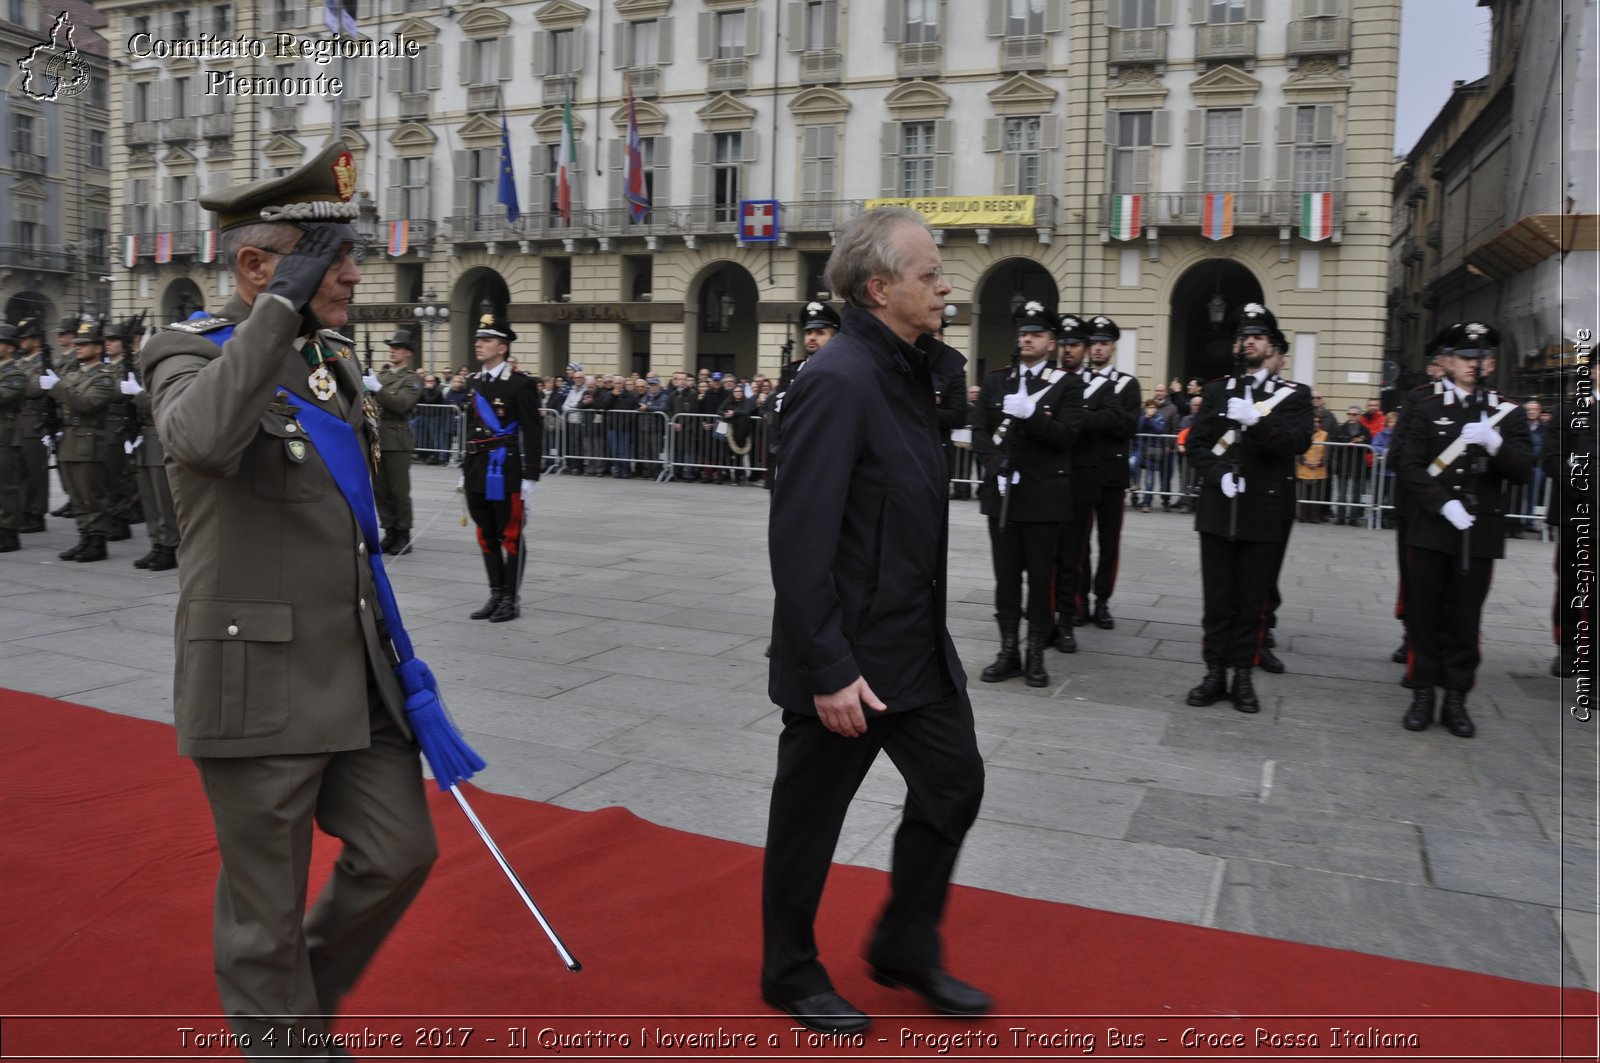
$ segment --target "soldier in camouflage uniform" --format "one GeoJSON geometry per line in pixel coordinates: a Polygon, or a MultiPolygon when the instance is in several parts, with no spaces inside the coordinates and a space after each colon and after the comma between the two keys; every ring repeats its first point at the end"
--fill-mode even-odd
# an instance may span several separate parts
{"type": "Polygon", "coordinates": [[[97,561],[107,558],[106,542],[112,530],[112,490],[105,460],[106,435],[118,429],[111,422],[110,411],[119,394],[116,372],[104,360],[103,336],[99,324],[86,322],[80,326],[73,346],[78,368],[49,386],[60,408],[64,425],[57,452],[58,466],[70,497],[79,532],[79,544],[59,555],[62,560],[97,561]]]}
{"type": "Polygon", "coordinates": [[[410,553],[411,547],[412,511],[410,474],[416,439],[409,418],[422,397],[423,385],[421,375],[409,365],[417,352],[411,334],[399,331],[387,341],[390,364],[375,374],[370,366],[363,383],[379,408],[379,444],[381,457],[372,480],[380,523],[387,531],[381,545],[382,552],[395,556],[410,553]]]}
{"type": "Polygon", "coordinates": [[[22,446],[23,481],[22,518],[18,529],[22,534],[42,532],[46,529],[45,516],[48,511],[50,450],[47,441],[53,434],[53,424],[57,416],[54,403],[39,385],[39,379],[51,366],[50,352],[43,342],[43,331],[36,318],[18,324],[19,359],[25,366],[30,381],[20,427],[22,446]]]}
{"type": "Polygon", "coordinates": [[[120,541],[130,539],[132,535],[130,525],[141,521],[140,500],[134,466],[131,460],[131,448],[126,445],[132,438],[129,428],[138,425],[131,398],[136,393],[128,386],[137,383],[133,378],[131,360],[126,357],[126,333],[124,323],[106,325],[104,332],[106,365],[110,367],[119,386],[119,395],[110,408],[105,443],[105,462],[111,490],[113,528],[108,541],[120,541]]]}
{"type": "Polygon", "coordinates": [[[0,552],[11,552],[20,548],[19,532],[23,494],[22,438],[21,423],[26,415],[26,399],[31,382],[26,366],[17,356],[18,348],[16,327],[0,323],[0,552]]]}

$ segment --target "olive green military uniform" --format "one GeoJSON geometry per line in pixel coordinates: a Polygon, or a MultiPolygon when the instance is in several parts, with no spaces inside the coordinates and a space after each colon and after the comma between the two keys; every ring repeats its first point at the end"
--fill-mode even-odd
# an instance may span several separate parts
{"type": "Polygon", "coordinates": [[[135,465],[125,444],[131,437],[127,430],[137,423],[132,401],[121,392],[120,383],[130,376],[130,367],[125,357],[108,357],[106,362],[119,386],[118,394],[108,412],[104,454],[112,500],[112,516],[119,537],[128,538],[126,524],[139,522],[140,500],[135,465]]]}
{"type": "Polygon", "coordinates": [[[410,418],[422,395],[423,387],[421,374],[409,367],[392,367],[386,367],[376,375],[383,386],[372,395],[379,409],[379,441],[381,457],[373,481],[380,525],[391,534],[391,545],[397,548],[406,541],[413,526],[411,491],[411,466],[416,444],[410,418]]]}
{"type": "Polygon", "coordinates": [[[164,461],[164,451],[156,430],[151,393],[146,390],[138,392],[132,399],[133,408],[138,419],[139,433],[133,455],[141,504],[151,549],[145,557],[135,562],[136,566],[158,571],[176,567],[176,552],[179,542],[177,518],[164,461]]]}
{"type": "Polygon", "coordinates": [[[104,539],[112,532],[114,499],[105,456],[105,435],[114,430],[109,413],[119,392],[116,372],[105,362],[92,362],[63,377],[51,392],[59,404],[64,430],[57,449],[58,467],[74,510],[82,552],[73,555],[87,559],[104,556],[104,539]]]}
{"type": "Polygon", "coordinates": [[[20,357],[30,381],[19,429],[22,443],[23,489],[22,511],[24,531],[44,531],[45,517],[49,511],[49,469],[51,450],[45,443],[50,433],[47,426],[56,416],[54,401],[37,383],[43,371],[45,358],[41,351],[20,357]]]}
{"type": "Polygon", "coordinates": [[[9,552],[19,548],[18,531],[22,524],[23,480],[21,423],[26,413],[25,408],[30,381],[24,364],[14,356],[15,330],[10,326],[0,326],[0,343],[8,344],[0,362],[0,552],[9,552]]]}

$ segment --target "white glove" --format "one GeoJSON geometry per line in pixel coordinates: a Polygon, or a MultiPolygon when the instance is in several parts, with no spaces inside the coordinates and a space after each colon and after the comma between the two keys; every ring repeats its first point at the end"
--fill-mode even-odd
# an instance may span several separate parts
{"type": "Polygon", "coordinates": [[[382,389],[382,384],[376,375],[369,371],[363,376],[362,381],[365,388],[368,392],[376,392],[382,389]]]}
{"type": "Polygon", "coordinates": [[[124,441],[123,448],[126,454],[132,455],[142,442],[142,435],[136,437],[132,440],[124,441]]]}
{"type": "Polygon", "coordinates": [[[1502,445],[1503,439],[1498,431],[1484,421],[1468,423],[1462,430],[1459,437],[1464,444],[1471,445],[1475,444],[1483,447],[1491,455],[1496,454],[1502,445]]]}
{"type": "Polygon", "coordinates": [[[537,486],[537,481],[523,479],[520,483],[520,493],[522,498],[525,502],[529,500],[533,494],[537,486]]]}
{"type": "Polygon", "coordinates": [[[1221,482],[1221,489],[1226,497],[1232,498],[1245,491],[1245,479],[1241,476],[1236,476],[1232,473],[1224,473],[1221,482]]]}
{"type": "Polygon", "coordinates": [[[50,390],[59,383],[60,377],[56,375],[53,371],[48,369],[41,375],[39,383],[42,389],[46,391],[50,390]]]}
{"type": "Polygon", "coordinates": [[[458,477],[457,491],[463,491],[465,486],[465,481],[464,474],[460,474],[458,477]]]}
{"type": "Polygon", "coordinates": [[[1445,504],[1442,510],[1442,515],[1458,530],[1466,530],[1472,527],[1475,522],[1475,516],[1468,511],[1460,500],[1452,499],[1445,504]]]}
{"type": "Polygon", "coordinates": [[[126,396],[135,396],[146,389],[135,379],[130,377],[121,381],[119,385],[119,389],[122,394],[126,396]]]}
{"type": "Polygon", "coordinates": [[[1227,417],[1246,428],[1254,425],[1261,420],[1261,415],[1255,407],[1254,403],[1247,399],[1236,397],[1228,399],[1227,410],[1227,417]]]}
{"type": "Polygon", "coordinates": [[[1008,416],[1024,420],[1032,416],[1037,404],[1034,397],[1023,392],[1005,395],[1002,405],[1003,412],[1008,416]]]}

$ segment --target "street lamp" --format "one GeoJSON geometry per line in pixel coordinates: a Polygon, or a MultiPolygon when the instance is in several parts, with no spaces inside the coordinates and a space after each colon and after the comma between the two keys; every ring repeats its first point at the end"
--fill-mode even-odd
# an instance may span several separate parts
{"type": "Polygon", "coordinates": [[[423,326],[423,338],[422,363],[429,371],[438,372],[428,359],[428,339],[435,327],[446,323],[450,313],[449,306],[436,303],[437,295],[436,290],[430,289],[425,292],[425,303],[413,307],[413,314],[419,325],[423,326]]]}

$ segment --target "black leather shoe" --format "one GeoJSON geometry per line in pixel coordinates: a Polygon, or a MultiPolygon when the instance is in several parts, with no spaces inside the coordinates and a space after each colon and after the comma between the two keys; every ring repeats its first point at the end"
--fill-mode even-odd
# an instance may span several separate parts
{"type": "Polygon", "coordinates": [[[520,614],[520,606],[518,597],[505,595],[500,598],[494,611],[488,618],[490,623],[501,623],[516,619],[520,614]]]}
{"type": "Polygon", "coordinates": [[[386,529],[380,541],[379,548],[379,552],[386,555],[389,554],[395,543],[396,529],[386,529]]]}
{"type": "Polygon", "coordinates": [[[70,502],[62,506],[55,510],[50,511],[50,516],[66,519],[74,518],[76,514],[70,502]]]}
{"type": "Polygon", "coordinates": [[[75,560],[83,551],[87,544],[87,536],[80,536],[78,541],[74,546],[57,554],[59,559],[65,561],[75,560]]]}
{"type": "Polygon", "coordinates": [[[171,570],[178,567],[175,547],[161,547],[157,549],[156,554],[146,567],[148,571],[154,572],[171,570]]]}
{"type": "Polygon", "coordinates": [[[470,614],[470,618],[476,620],[488,619],[495,613],[499,606],[501,598],[500,593],[494,593],[482,607],[470,614]]]}
{"type": "Polygon", "coordinates": [[[103,535],[90,535],[77,551],[74,560],[81,563],[102,561],[108,559],[107,542],[107,537],[103,535]]]}
{"type": "Polygon", "coordinates": [[[116,521],[113,525],[113,529],[106,537],[107,541],[125,541],[132,538],[131,526],[126,521],[116,521]]]}
{"type": "Polygon", "coordinates": [[[1230,695],[1236,710],[1242,713],[1252,714],[1260,712],[1260,703],[1254,690],[1251,670],[1247,668],[1240,668],[1235,670],[1233,685],[1230,695]]]}
{"type": "Polygon", "coordinates": [[[1408,662],[1409,658],[1409,640],[1403,642],[1391,655],[1391,662],[1399,664],[1404,664],[1408,662]]]}
{"type": "Polygon", "coordinates": [[[1086,626],[1090,621],[1089,615],[1086,605],[1079,605],[1072,614],[1072,621],[1073,626],[1086,626]]]}
{"type": "Polygon", "coordinates": [[[1220,666],[1209,666],[1201,684],[1189,691],[1185,703],[1192,706],[1209,706],[1227,696],[1228,690],[1225,669],[1220,666]]]}
{"type": "Polygon", "coordinates": [[[1110,614],[1107,606],[1103,601],[1096,605],[1093,616],[1093,623],[1099,628],[1109,630],[1115,628],[1115,622],[1110,614]]]}
{"type": "Polygon", "coordinates": [[[1275,649],[1276,645],[1275,637],[1270,628],[1263,639],[1263,645],[1268,649],[1275,649]]]}
{"type": "Polygon", "coordinates": [[[412,552],[411,531],[408,527],[395,530],[393,540],[383,552],[390,556],[402,556],[412,552]]]}
{"type": "Polygon", "coordinates": [[[1023,666],[1023,674],[1025,682],[1029,687],[1040,688],[1047,686],[1050,681],[1048,673],[1044,665],[1044,652],[1051,640],[1044,630],[1035,633],[1030,624],[1026,653],[1023,666]]]}
{"type": "Polygon", "coordinates": [[[1402,719],[1402,726],[1409,731],[1423,731],[1433,722],[1435,707],[1435,693],[1432,687],[1424,689],[1414,689],[1412,702],[1402,719]]]}
{"type": "Polygon", "coordinates": [[[1069,654],[1078,651],[1071,617],[1065,613],[1057,616],[1057,620],[1054,630],[1054,647],[1060,652],[1069,654]]]}
{"type": "Polygon", "coordinates": [[[906,988],[918,994],[930,1007],[944,1014],[957,1015],[978,1015],[987,1013],[993,1006],[992,998],[986,993],[937,968],[917,973],[894,972],[874,967],[870,975],[876,983],[892,988],[906,988]]]}
{"type": "Polygon", "coordinates": [[[9,529],[0,530],[0,553],[8,552],[12,552],[20,550],[20,543],[17,531],[9,529]]]}
{"type": "Polygon", "coordinates": [[[38,533],[46,531],[46,523],[42,517],[34,516],[25,516],[17,529],[20,534],[38,533]]]}
{"type": "Polygon", "coordinates": [[[1262,670],[1271,674],[1282,674],[1286,670],[1283,663],[1270,648],[1264,645],[1259,652],[1257,664],[1262,670]]]}
{"type": "Polygon", "coordinates": [[[994,661],[981,672],[979,680],[990,683],[999,682],[1022,675],[1023,671],[1019,643],[1020,619],[1001,619],[997,618],[1001,637],[1001,646],[994,661]]]}
{"type": "Polygon", "coordinates": [[[1454,737],[1469,738],[1475,736],[1475,726],[1466,709],[1466,691],[1446,690],[1440,712],[1440,722],[1454,737]]]}
{"type": "Polygon", "coordinates": [[[133,567],[146,570],[157,555],[158,547],[152,546],[146,555],[132,562],[133,567]]]}
{"type": "Polygon", "coordinates": [[[824,1033],[853,1033],[866,1029],[871,1023],[870,1017],[853,1006],[835,991],[830,989],[817,994],[801,998],[787,999],[763,992],[762,998],[765,1003],[788,1014],[808,1029],[824,1033]]]}

